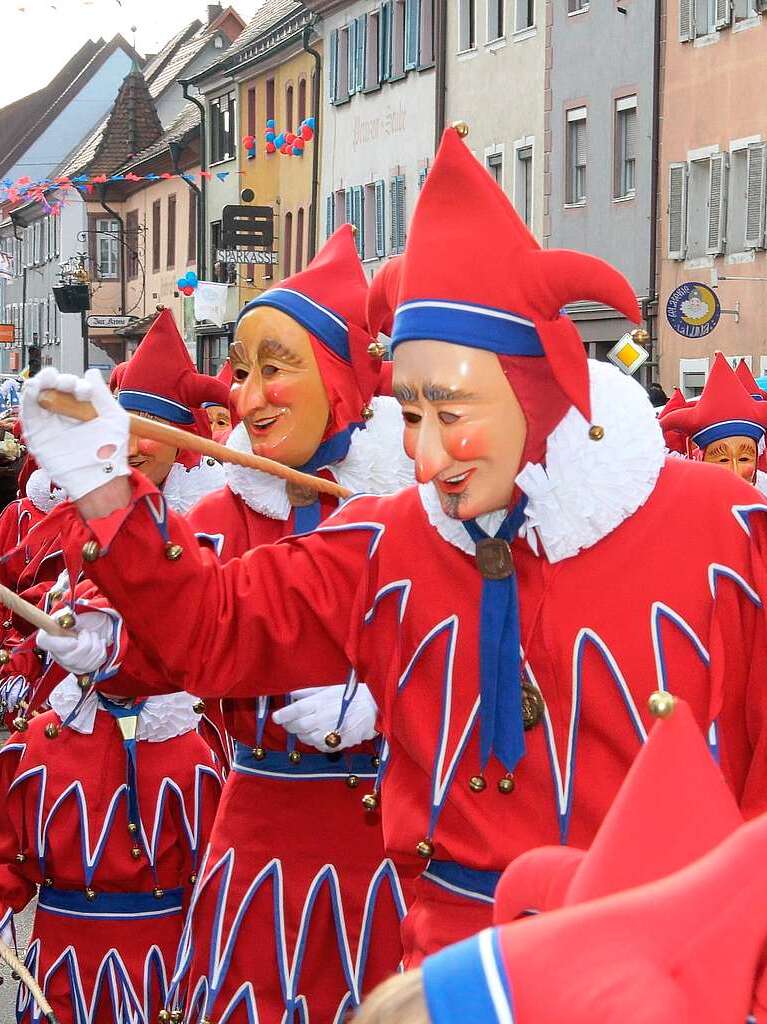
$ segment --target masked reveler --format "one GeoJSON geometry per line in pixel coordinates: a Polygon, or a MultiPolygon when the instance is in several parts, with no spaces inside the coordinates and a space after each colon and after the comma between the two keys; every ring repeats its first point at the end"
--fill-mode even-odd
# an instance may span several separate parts
{"type": "MultiPolygon", "coordinates": [[[[388,744],[383,769],[382,799],[385,846],[402,870],[421,870],[403,930],[406,964],[488,925],[498,875],[516,855],[546,843],[588,846],[648,731],[648,695],[667,688],[689,702],[745,815],[765,807],[765,577],[766,507],[749,483],[684,459],[665,460],[661,431],[643,389],[607,365],[587,362],[582,341],[561,307],[585,299],[604,302],[638,322],[637,302],[626,279],[600,260],[571,252],[542,250],[454,129],[448,129],[417,203],[403,263],[393,335],[394,389],[403,409],[405,449],[414,457],[419,485],[387,498],[357,496],[312,534],[259,548],[224,566],[199,549],[185,521],[171,518],[168,531],[185,555],[168,564],[150,511],[155,492],[141,478],[125,479],[128,425],[99,379],[63,383],[48,369],[25,392],[23,414],[29,447],[57,480],[67,476],[67,449],[92,453],[73,491],[81,517],[73,516],[70,545],[94,560],[89,571],[126,619],[132,642],[163,662],[169,678],[182,687],[202,658],[217,668],[209,692],[239,696],[337,682],[349,660],[373,691],[388,744]],[[59,387],[95,404],[99,417],[86,424],[47,412],[37,403],[40,390],[59,387]],[[171,608],[182,593],[185,614],[171,634],[149,609],[171,608]],[[685,509],[697,512],[693,537],[685,509]]],[[[70,655],[69,646],[38,634],[38,642],[70,655]]]]}
{"type": "Polygon", "coordinates": [[[748,391],[721,353],[717,353],[709,376],[700,398],[665,412],[660,417],[661,428],[666,432],[685,435],[691,441],[703,462],[722,466],[767,493],[767,476],[758,467],[760,456],[764,451],[767,422],[767,402],[748,391]]]}

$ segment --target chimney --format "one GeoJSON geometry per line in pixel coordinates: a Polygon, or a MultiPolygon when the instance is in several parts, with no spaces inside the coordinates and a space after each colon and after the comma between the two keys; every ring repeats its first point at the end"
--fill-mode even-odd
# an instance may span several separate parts
{"type": "Polygon", "coordinates": [[[208,25],[212,24],[223,12],[223,6],[219,3],[208,3],[208,25]]]}

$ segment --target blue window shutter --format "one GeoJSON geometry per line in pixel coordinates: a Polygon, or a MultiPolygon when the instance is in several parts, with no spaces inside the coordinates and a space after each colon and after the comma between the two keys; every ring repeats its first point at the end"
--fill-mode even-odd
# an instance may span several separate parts
{"type": "Polygon", "coordinates": [[[329,73],[329,98],[331,104],[335,103],[337,94],[337,69],[338,47],[338,30],[334,29],[330,35],[330,50],[329,73]]]}
{"type": "Polygon", "coordinates": [[[428,172],[428,166],[423,168],[419,169],[418,176],[418,188],[420,192],[426,179],[428,172]]]}
{"type": "Polygon", "coordinates": [[[348,187],[345,191],[345,223],[353,223],[353,208],[352,189],[348,187]]]}
{"type": "Polygon", "coordinates": [[[375,234],[376,256],[382,258],[385,254],[385,183],[382,179],[375,182],[375,234]]]}
{"type": "Polygon", "coordinates": [[[420,0],[405,0],[405,52],[404,67],[406,71],[416,69],[418,62],[420,9],[420,0]]]}
{"type": "Polygon", "coordinates": [[[357,24],[356,20],[352,20],[349,24],[347,38],[348,43],[347,48],[348,77],[347,79],[349,96],[357,91],[356,58],[357,50],[356,40],[357,34],[357,24]]]}
{"type": "Polygon", "coordinates": [[[332,193],[326,197],[326,239],[330,237],[334,230],[334,197],[332,193]]]}
{"type": "Polygon", "coordinates": [[[400,175],[395,178],[395,186],[397,213],[397,252],[400,253],[404,252],[406,236],[405,184],[405,177],[400,175]]]}
{"type": "Polygon", "coordinates": [[[365,87],[365,82],[367,38],[367,15],[362,15],[357,18],[356,39],[356,55],[357,91],[363,91],[365,87]]]}
{"type": "Polygon", "coordinates": [[[356,229],[355,242],[358,254],[363,257],[364,228],[363,191],[363,186],[355,186],[352,190],[352,222],[356,229]]]}
{"type": "Polygon", "coordinates": [[[379,31],[379,73],[381,82],[390,79],[391,69],[391,50],[392,6],[391,0],[387,0],[381,8],[379,31]]]}

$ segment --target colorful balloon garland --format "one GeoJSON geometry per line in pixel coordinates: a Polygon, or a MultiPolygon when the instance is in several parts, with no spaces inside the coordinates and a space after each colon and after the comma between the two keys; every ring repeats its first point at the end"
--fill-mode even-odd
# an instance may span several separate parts
{"type": "Polygon", "coordinates": [[[185,275],[177,280],[177,286],[184,296],[192,296],[199,283],[198,275],[193,271],[188,271],[185,275]]]}
{"type": "MultiPolygon", "coordinates": [[[[303,120],[296,132],[277,132],[275,119],[267,119],[265,132],[266,154],[272,154],[278,152],[284,155],[302,156],[306,142],[311,141],[314,135],[316,121],[314,117],[310,117],[303,120]]],[[[243,138],[243,144],[248,152],[249,159],[255,156],[256,141],[254,136],[248,135],[243,138]]]]}

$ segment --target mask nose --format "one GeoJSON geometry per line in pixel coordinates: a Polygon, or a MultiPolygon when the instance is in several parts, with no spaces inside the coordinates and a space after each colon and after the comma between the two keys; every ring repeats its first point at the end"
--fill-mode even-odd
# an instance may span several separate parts
{"type": "Polygon", "coordinates": [[[252,371],[238,390],[236,401],[237,410],[240,417],[244,418],[256,411],[264,408],[267,404],[260,373],[252,371]]]}
{"type": "Polygon", "coordinates": [[[139,439],[136,435],[130,434],[129,437],[129,441],[128,456],[131,457],[136,456],[139,452],[139,439]]]}
{"type": "Polygon", "coordinates": [[[452,461],[443,446],[439,429],[424,420],[419,431],[415,452],[415,473],[417,482],[422,484],[430,482],[440,472],[448,467],[452,461]]]}

